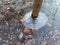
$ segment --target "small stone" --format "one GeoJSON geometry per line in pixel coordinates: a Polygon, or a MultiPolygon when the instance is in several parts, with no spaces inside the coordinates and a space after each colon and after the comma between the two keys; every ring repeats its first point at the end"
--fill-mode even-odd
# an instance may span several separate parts
{"type": "Polygon", "coordinates": [[[23,38],[23,34],[22,31],[18,37],[19,39],[23,38]]]}
{"type": "Polygon", "coordinates": [[[10,41],[11,40],[14,38],[10,37],[10,41]]]}
{"type": "Polygon", "coordinates": [[[26,21],[25,17],[24,19],[23,17],[20,21],[23,23],[26,21]]]}
{"type": "Polygon", "coordinates": [[[54,42],[56,40],[54,37],[54,42]]]}
{"type": "Polygon", "coordinates": [[[11,3],[9,1],[5,1],[4,4],[5,5],[9,5],[11,3]]]}
{"type": "Polygon", "coordinates": [[[10,41],[6,40],[5,42],[8,43],[10,41]]]}
{"type": "Polygon", "coordinates": [[[13,7],[8,7],[7,10],[11,12],[15,11],[14,10],[13,7]]]}
{"type": "Polygon", "coordinates": [[[17,3],[13,2],[11,3],[14,5],[17,3]]]}
{"type": "Polygon", "coordinates": [[[9,26],[8,22],[6,22],[6,25],[9,26]]]}
{"type": "Polygon", "coordinates": [[[0,38],[0,42],[2,39],[3,38],[0,38]]]}
{"type": "Polygon", "coordinates": [[[30,37],[28,38],[33,38],[33,36],[31,35],[27,35],[30,37]]]}

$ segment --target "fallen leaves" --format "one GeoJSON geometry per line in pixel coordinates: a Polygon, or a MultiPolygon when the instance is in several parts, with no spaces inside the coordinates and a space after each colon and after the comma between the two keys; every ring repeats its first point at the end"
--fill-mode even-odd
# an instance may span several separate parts
{"type": "Polygon", "coordinates": [[[25,27],[24,29],[24,33],[26,33],[30,35],[32,35],[32,30],[28,29],[30,28],[25,27]]]}

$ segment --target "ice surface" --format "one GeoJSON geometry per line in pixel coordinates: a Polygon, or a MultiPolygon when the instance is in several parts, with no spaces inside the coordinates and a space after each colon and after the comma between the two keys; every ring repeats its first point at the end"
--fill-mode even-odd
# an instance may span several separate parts
{"type": "Polygon", "coordinates": [[[29,28],[37,30],[45,25],[48,19],[46,15],[44,14],[46,13],[40,12],[38,17],[36,18],[35,22],[34,21],[31,17],[32,11],[29,12],[23,17],[26,18],[26,22],[24,22],[24,25],[29,28]],[[35,24],[33,24],[34,22],[35,24]]]}

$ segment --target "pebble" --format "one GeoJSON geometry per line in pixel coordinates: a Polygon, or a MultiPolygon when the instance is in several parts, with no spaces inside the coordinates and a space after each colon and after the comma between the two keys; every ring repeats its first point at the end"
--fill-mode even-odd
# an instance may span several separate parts
{"type": "Polygon", "coordinates": [[[22,23],[26,21],[26,20],[27,19],[23,18],[20,20],[22,23]]]}
{"type": "Polygon", "coordinates": [[[19,33],[21,34],[17,37],[20,39],[24,36],[23,33],[19,33]]]}
{"type": "Polygon", "coordinates": [[[4,4],[5,5],[9,5],[11,3],[9,1],[5,1],[4,4]]]}
{"type": "Polygon", "coordinates": [[[0,38],[0,42],[2,40],[1,36],[0,38]]]}

